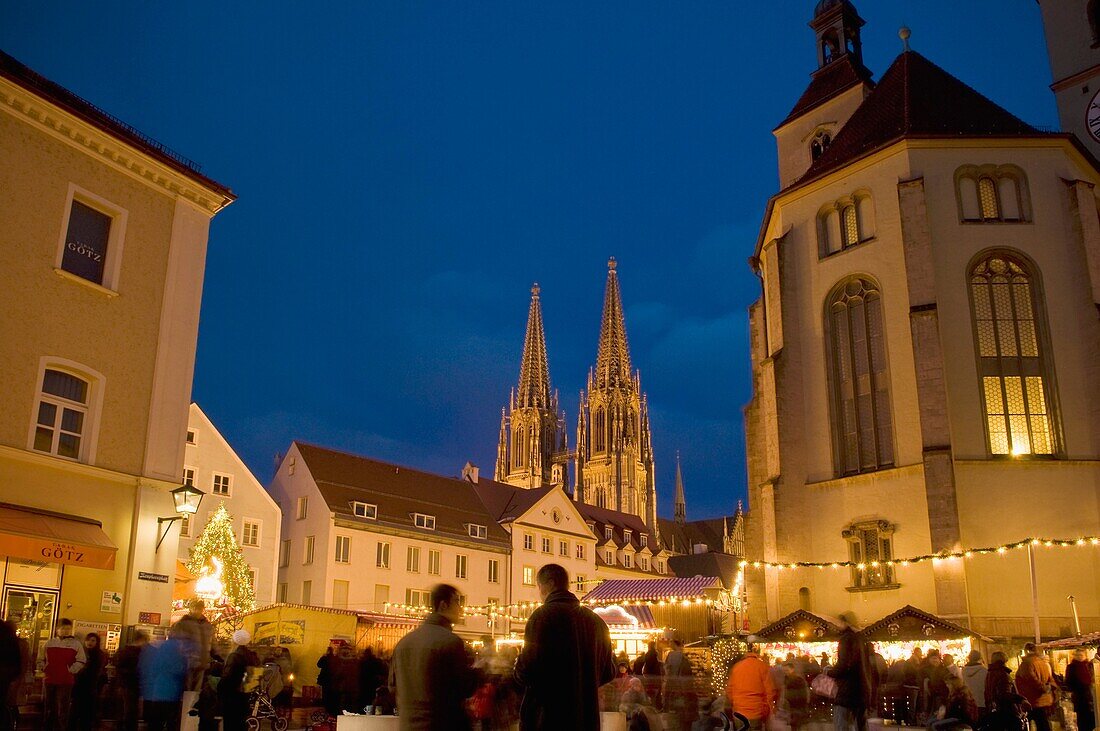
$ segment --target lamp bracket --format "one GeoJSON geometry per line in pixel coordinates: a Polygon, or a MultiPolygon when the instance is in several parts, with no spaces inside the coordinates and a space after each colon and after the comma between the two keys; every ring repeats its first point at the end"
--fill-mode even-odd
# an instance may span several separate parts
{"type": "Polygon", "coordinates": [[[160,536],[156,544],[155,553],[159,552],[159,548],[165,539],[173,523],[182,519],[180,516],[174,516],[170,517],[157,517],[158,531],[161,524],[168,523],[163,532],[160,536]]]}

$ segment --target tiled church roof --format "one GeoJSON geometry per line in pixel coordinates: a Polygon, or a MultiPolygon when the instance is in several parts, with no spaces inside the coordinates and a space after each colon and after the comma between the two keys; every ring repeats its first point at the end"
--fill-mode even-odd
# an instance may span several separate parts
{"type": "Polygon", "coordinates": [[[811,82],[788,115],[777,127],[781,127],[806,111],[821,104],[860,83],[871,83],[871,72],[864,66],[855,62],[850,54],[844,54],[833,62],[817,70],[811,77],[811,82]]]}

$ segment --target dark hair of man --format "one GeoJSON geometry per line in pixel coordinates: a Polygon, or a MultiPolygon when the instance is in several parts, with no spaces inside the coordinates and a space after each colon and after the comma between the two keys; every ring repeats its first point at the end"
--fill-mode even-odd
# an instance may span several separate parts
{"type": "Polygon", "coordinates": [[[1029,654],[1035,652],[1036,646],[1034,642],[1029,642],[1024,645],[1024,651],[1029,654]]]}
{"type": "Polygon", "coordinates": [[[568,573],[565,568],[557,564],[550,563],[545,565],[540,568],[537,574],[537,583],[540,585],[549,586],[554,591],[568,590],[569,578],[568,573]]]}
{"type": "Polygon", "coordinates": [[[432,588],[430,595],[430,600],[433,611],[438,611],[441,604],[447,603],[449,606],[459,594],[459,590],[454,586],[446,584],[438,584],[432,588]]]}
{"type": "Polygon", "coordinates": [[[73,621],[68,618],[61,618],[58,622],[59,626],[64,626],[69,627],[73,626],[73,621]]]}

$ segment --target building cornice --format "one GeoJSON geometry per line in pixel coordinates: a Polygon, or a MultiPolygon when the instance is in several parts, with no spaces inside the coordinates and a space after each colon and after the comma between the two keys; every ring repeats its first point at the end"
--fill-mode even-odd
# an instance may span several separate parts
{"type": "Polygon", "coordinates": [[[130,145],[111,136],[87,122],[4,78],[0,78],[0,109],[54,138],[80,150],[104,164],[163,193],[186,200],[211,217],[232,202],[233,198],[221,192],[200,184],[130,145]]]}
{"type": "Polygon", "coordinates": [[[29,450],[0,445],[0,459],[8,459],[65,473],[73,473],[101,480],[124,484],[131,486],[144,486],[156,488],[174,489],[181,486],[180,483],[126,473],[95,466],[29,450]]]}
{"type": "Polygon", "coordinates": [[[397,537],[420,542],[456,546],[468,549],[495,553],[508,554],[511,548],[510,544],[503,544],[499,542],[466,541],[455,537],[436,533],[429,534],[423,531],[414,531],[391,525],[384,522],[372,521],[370,524],[333,515],[332,522],[334,527],[350,529],[364,532],[397,537]]]}

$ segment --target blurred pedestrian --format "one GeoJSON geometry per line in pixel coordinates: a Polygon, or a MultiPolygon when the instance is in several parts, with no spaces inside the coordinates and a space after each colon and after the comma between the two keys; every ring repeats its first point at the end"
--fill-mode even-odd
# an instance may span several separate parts
{"type": "Polygon", "coordinates": [[[336,657],[334,649],[330,643],[326,651],[318,660],[316,664],[319,669],[317,683],[321,690],[322,705],[329,716],[339,716],[339,697],[335,691],[332,670],[333,661],[336,657]]]}
{"type": "Polygon", "coordinates": [[[76,675],[84,665],[86,660],[83,644],[73,636],[73,623],[71,619],[63,618],[58,621],[56,635],[47,642],[45,647],[46,659],[44,685],[44,713],[43,726],[46,731],[68,731],[70,713],[72,690],[76,675]]]}
{"type": "Polygon", "coordinates": [[[1094,677],[1093,662],[1087,658],[1087,652],[1083,649],[1079,649],[1074,652],[1073,660],[1067,665],[1065,675],[1066,685],[1070,692],[1073,707],[1077,722],[1078,731],[1094,731],[1096,724],[1096,719],[1093,695],[1094,677]]]}
{"type": "Polygon", "coordinates": [[[986,713],[986,707],[984,691],[988,671],[982,662],[981,652],[977,650],[971,650],[966,664],[961,670],[961,678],[965,682],[973,697],[978,708],[979,717],[984,717],[986,713]]]}
{"type": "Polygon", "coordinates": [[[759,655],[755,644],[750,643],[744,656],[730,670],[727,686],[727,696],[734,711],[749,720],[749,729],[764,729],[779,694],[773,683],[769,668],[759,655]]]}
{"type": "Polygon", "coordinates": [[[250,693],[255,684],[256,670],[259,666],[259,658],[248,646],[251,641],[251,635],[247,630],[241,629],[233,633],[232,640],[236,647],[227,659],[217,689],[223,720],[223,731],[245,731],[249,708],[250,693]]]}
{"type": "Polygon", "coordinates": [[[140,714],[140,679],[139,668],[141,656],[148,644],[148,634],[139,630],[133,633],[130,643],[120,650],[115,661],[117,685],[119,693],[119,719],[121,731],[136,731],[140,714]]]}
{"type": "Polygon", "coordinates": [[[18,723],[18,696],[29,661],[29,649],[25,640],[18,637],[14,623],[3,620],[0,624],[0,731],[15,731],[18,723]]]}
{"type": "Polygon", "coordinates": [[[92,632],[85,636],[83,641],[86,663],[75,676],[71,700],[70,728],[74,731],[91,731],[95,726],[99,710],[99,694],[106,677],[105,671],[106,659],[105,654],[101,648],[101,639],[97,633],[92,632]]]}
{"type": "Polygon", "coordinates": [[[177,624],[169,632],[168,640],[141,649],[138,665],[143,703],[146,731],[179,731],[182,711],[182,700],[190,668],[190,641],[185,630],[181,630],[177,624]]]}
{"type": "Polygon", "coordinates": [[[363,708],[359,703],[359,671],[358,662],[350,645],[344,644],[339,649],[338,653],[331,663],[331,669],[333,677],[334,690],[338,698],[338,707],[340,711],[349,711],[362,714],[363,708]]]}
{"type": "Polygon", "coordinates": [[[600,727],[599,687],[615,678],[613,650],[607,625],[591,610],[581,605],[577,597],[569,591],[569,578],[567,570],[558,564],[546,564],[538,570],[536,581],[543,604],[532,613],[525,627],[525,643],[515,669],[515,680],[524,690],[520,718],[522,731],[569,729],[573,731],[597,731],[600,727]]]}
{"type": "Polygon", "coordinates": [[[987,717],[987,726],[991,729],[1020,729],[1021,723],[1023,696],[1019,694],[1011,677],[1011,672],[1006,663],[1007,659],[1005,653],[999,651],[992,653],[986,676],[986,683],[984,692],[987,717]]]}
{"type": "Polygon", "coordinates": [[[395,689],[400,731],[469,731],[471,725],[465,709],[466,699],[473,695],[478,686],[478,676],[472,667],[463,642],[451,629],[463,616],[462,598],[457,588],[444,583],[431,588],[430,599],[432,610],[418,627],[401,639],[394,649],[389,676],[389,686],[395,689]]]}
{"type": "Polygon", "coordinates": [[[358,705],[360,710],[369,705],[374,705],[374,699],[378,688],[387,682],[387,675],[385,665],[375,654],[372,648],[368,647],[361,652],[358,668],[358,705]]]}
{"type": "Polygon", "coordinates": [[[782,666],[785,672],[780,698],[782,707],[791,731],[797,731],[809,720],[810,706],[810,691],[808,683],[795,662],[785,662],[782,666]]]}
{"type": "Polygon", "coordinates": [[[213,634],[213,626],[205,616],[205,604],[202,599],[194,598],[188,602],[188,612],[175,624],[181,633],[181,639],[186,640],[189,663],[189,671],[186,691],[201,691],[203,677],[209,665],[213,634]]]}
{"type": "Polygon", "coordinates": [[[1052,671],[1050,665],[1042,656],[1034,643],[1030,642],[1024,645],[1025,656],[1021,661],[1016,674],[1016,686],[1018,691],[1031,706],[1027,717],[1036,724],[1037,731],[1051,731],[1050,715],[1054,705],[1054,689],[1052,671]]]}
{"type": "Polygon", "coordinates": [[[848,611],[841,613],[839,620],[841,631],[838,644],[837,663],[826,671],[828,675],[837,681],[837,695],[833,702],[834,727],[836,731],[846,731],[852,727],[863,729],[869,691],[866,677],[868,660],[866,646],[857,633],[857,620],[854,613],[848,611]]]}

